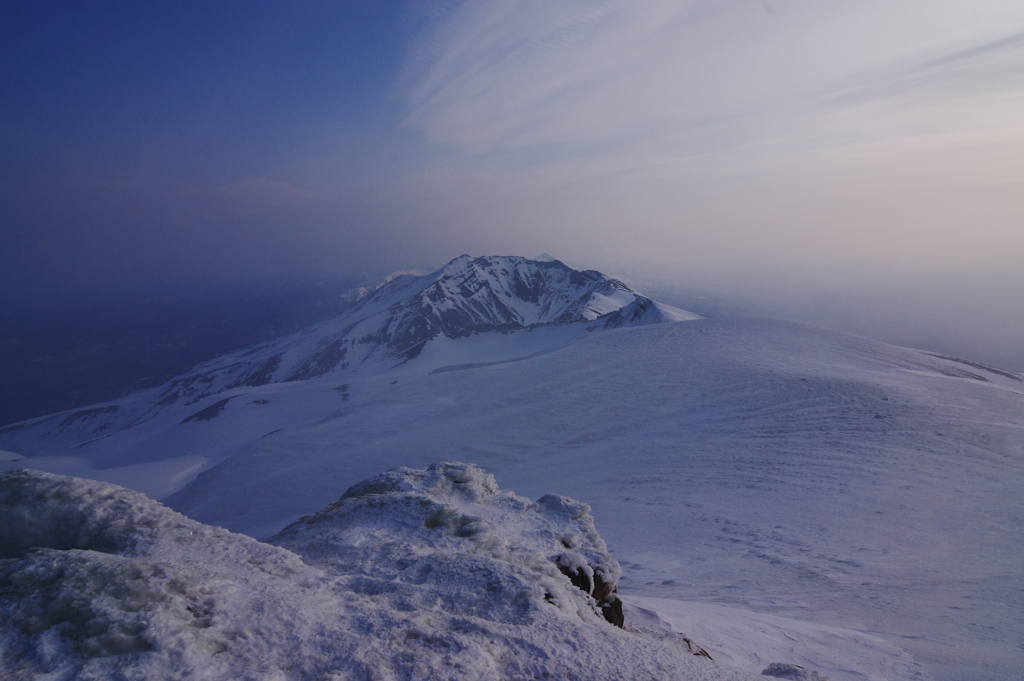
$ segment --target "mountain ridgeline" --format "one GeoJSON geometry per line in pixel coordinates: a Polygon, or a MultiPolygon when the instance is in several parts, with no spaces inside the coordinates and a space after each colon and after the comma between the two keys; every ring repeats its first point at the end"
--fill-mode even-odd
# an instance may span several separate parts
{"type": "Polygon", "coordinates": [[[547,325],[593,322],[604,328],[693,319],[697,316],[653,302],[620,282],[593,270],[577,271],[558,261],[543,262],[517,257],[471,257],[463,255],[428,276],[403,275],[379,287],[342,315],[297,333],[212,361],[173,381],[162,390],[161,399],[169,403],[184,397],[192,403],[215,392],[246,386],[254,387],[274,382],[306,380],[376,362],[402,363],[418,357],[428,343],[442,336],[451,339],[495,331],[505,333],[547,325]]]}
{"type": "MultiPolygon", "coordinates": [[[[478,335],[542,332],[532,335],[529,343],[510,343],[508,352],[515,354],[525,345],[537,352],[566,343],[569,338],[597,330],[697,319],[697,315],[655,302],[622,283],[593,270],[577,271],[557,260],[543,261],[510,256],[473,258],[464,254],[429,275],[402,274],[384,283],[337,316],[288,335],[227,354],[197,366],[160,386],[113,402],[0,428],[0,439],[16,450],[39,454],[44,441],[61,448],[81,445],[148,422],[169,410],[187,410],[174,422],[179,425],[208,421],[218,416],[233,399],[262,386],[377,373],[413,364],[430,370],[445,357],[459,359],[465,354],[457,343],[478,335]],[[433,347],[447,344],[457,345],[435,353],[433,363],[422,359],[433,347]]],[[[488,349],[485,361],[512,359],[488,349]]]]}

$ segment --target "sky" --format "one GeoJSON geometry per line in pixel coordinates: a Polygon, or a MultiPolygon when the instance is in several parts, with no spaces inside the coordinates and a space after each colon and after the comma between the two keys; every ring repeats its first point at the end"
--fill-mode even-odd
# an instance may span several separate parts
{"type": "Polygon", "coordinates": [[[989,334],[1005,355],[1024,339],[1024,5],[1018,0],[732,0],[304,1],[65,2],[10,0],[0,6],[0,304],[11,309],[192,291],[240,282],[441,265],[458,254],[552,254],[575,266],[638,271],[750,301],[754,313],[778,311],[813,322],[860,314],[867,333],[928,341],[929,328],[964,338],[989,334]]]}

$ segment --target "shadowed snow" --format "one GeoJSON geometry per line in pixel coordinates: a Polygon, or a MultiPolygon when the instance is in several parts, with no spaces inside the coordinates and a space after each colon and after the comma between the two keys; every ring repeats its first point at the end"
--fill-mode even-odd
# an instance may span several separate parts
{"type": "Polygon", "coordinates": [[[16,471],[0,476],[0,544],[6,553],[0,564],[0,669],[5,679],[195,678],[200,679],[678,679],[734,681],[757,678],[692,655],[681,642],[618,629],[604,620],[594,599],[573,585],[555,563],[564,557],[615,584],[620,570],[596,532],[587,505],[551,494],[536,502],[499,490],[492,476],[469,464],[437,464],[425,469],[398,469],[356,486],[332,506],[287,528],[274,539],[285,549],[190,520],[139,494],[108,484],[38,472],[16,471]]]}

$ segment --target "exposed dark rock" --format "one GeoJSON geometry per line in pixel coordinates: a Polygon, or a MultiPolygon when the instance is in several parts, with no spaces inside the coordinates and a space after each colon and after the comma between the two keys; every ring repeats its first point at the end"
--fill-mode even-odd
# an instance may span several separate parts
{"type": "Polygon", "coordinates": [[[182,425],[190,422],[207,421],[211,420],[219,415],[233,397],[219,401],[187,417],[181,421],[182,425]]]}
{"type": "Polygon", "coordinates": [[[622,601],[614,593],[610,598],[599,602],[602,614],[607,621],[619,628],[623,628],[625,621],[623,610],[622,601]]]}
{"type": "Polygon", "coordinates": [[[164,393],[163,397],[156,403],[156,406],[164,406],[172,404],[178,400],[181,396],[179,391],[175,390],[169,390],[168,392],[164,393]]]}
{"type": "Polygon", "coordinates": [[[235,383],[228,386],[228,388],[244,386],[256,387],[268,384],[272,381],[274,374],[280,366],[283,357],[279,354],[271,357],[266,360],[256,369],[243,377],[238,379],[235,383]]]}
{"type": "Polygon", "coordinates": [[[714,660],[709,653],[690,639],[683,636],[682,640],[689,652],[696,656],[704,657],[710,660],[714,660]]]}
{"type": "MultiPolygon", "coordinates": [[[[946,355],[925,352],[924,354],[973,367],[997,375],[1017,381],[1024,381],[1024,378],[1018,375],[1004,371],[982,364],[946,355]]],[[[982,380],[987,380],[971,373],[970,376],[982,380]]]]}
{"type": "Polygon", "coordinates": [[[348,349],[344,345],[347,339],[343,336],[328,343],[318,350],[287,377],[285,381],[305,380],[322,376],[331,370],[344,364],[344,360],[348,349]]]}
{"type": "Polygon", "coordinates": [[[801,666],[785,663],[770,663],[767,668],[762,671],[762,675],[794,681],[828,681],[828,677],[822,675],[815,671],[808,670],[801,666]]]}
{"type": "Polygon", "coordinates": [[[607,621],[620,628],[624,628],[624,616],[621,601],[617,595],[617,587],[605,582],[598,571],[592,569],[594,577],[593,584],[586,570],[582,567],[573,568],[556,560],[560,571],[569,578],[570,582],[580,590],[594,598],[602,614],[607,621]]]}
{"type": "Polygon", "coordinates": [[[559,568],[562,574],[566,575],[574,586],[588,594],[592,592],[590,580],[582,566],[574,570],[566,565],[559,564],[559,568]]]}
{"type": "Polygon", "coordinates": [[[117,405],[110,405],[112,406],[94,408],[77,411],[64,418],[60,423],[60,427],[64,428],[69,426],[78,421],[85,420],[91,420],[98,416],[105,414],[110,414],[116,412],[121,408],[117,405]]]}

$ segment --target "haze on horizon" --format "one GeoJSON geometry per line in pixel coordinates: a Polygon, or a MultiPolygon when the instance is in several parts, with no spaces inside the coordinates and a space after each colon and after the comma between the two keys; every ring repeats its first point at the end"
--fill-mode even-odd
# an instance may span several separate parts
{"type": "Polygon", "coordinates": [[[188,0],[159,6],[131,3],[9,2],[0,9],[0,304],[4,310],[49,309],[80,300],[114,301],[249,282],[439,265],[462,252],[534,255],[546,251],[576,267],[594,267],[669,291],[706,292],[728,313],[783,316],[1024,369],[1024,30],[1024,5],[1017,1],[749,0],[522,2],[198,2],[188,0]]]}

